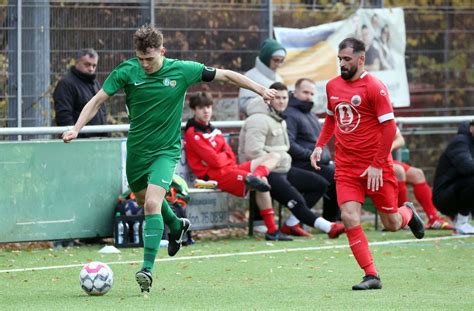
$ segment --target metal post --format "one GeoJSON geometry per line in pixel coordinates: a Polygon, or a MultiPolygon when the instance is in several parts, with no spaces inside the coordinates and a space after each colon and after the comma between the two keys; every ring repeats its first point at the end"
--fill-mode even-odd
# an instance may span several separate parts
{"type": "Polygon", "coordinates": [[[273,36],[273,9],[272,0],[268,0],[268,34],[268,38],[272,38],[273,36]]]}
{"type": "MultiPolygon", "coordinates": [[[[17,0],[17,70],[17,125],[18,129],[22,127],[22,58],[22,0],[17,0]]],[[[22,136],[18,134],[18,140],[22,140],[22,136]]]]}
{"type": "Polygon", "coordinates": [[[150,23],[151,25],[155,25],[155,4],[154,0],[150,0],[150,23]]]}

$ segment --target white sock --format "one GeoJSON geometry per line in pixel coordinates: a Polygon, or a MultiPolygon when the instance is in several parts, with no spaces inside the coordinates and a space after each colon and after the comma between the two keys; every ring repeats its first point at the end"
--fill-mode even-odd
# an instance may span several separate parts
{"type": "Polygon", "coordinates": [[[287,219],[285,222],[286,225],[291,227],[296,225],[300,223],[300,222],[292,213],[287,219]]]}
{"type": "Polygon", "coordinates": [[[319,217],[315,220],[314,225],[314,227],[319,229],[324,232],[328,234],[331,229],[332,225],[332,223],[328,221],[321,217],[319,217]]]}
{"type": "Polygon", "coordinates": [[[456,220],[455,225],[457,226],[462,225],[469,222],[469,215],[465,216],[460,214],[459,212],[456,217],[456,220]]]}

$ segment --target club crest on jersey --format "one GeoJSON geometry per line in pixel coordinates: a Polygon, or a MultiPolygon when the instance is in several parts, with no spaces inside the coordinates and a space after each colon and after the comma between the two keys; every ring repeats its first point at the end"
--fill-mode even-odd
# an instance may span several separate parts
{"type": "Polygon", "coordinates": [[[338,128],[345,133],[349,133],[355,130],[358,126],[360,122],[360,114],[356,108],[352,105],[348,103],[343,102],[338,104],[335,108],[335,114],[338,128]]]}
{"type": "Polygon", "coordinates": [[[351,99],[351,104],[356,107],[360,105],[361,103],[361,97],[358,95],[354,95],[351,99]]]}

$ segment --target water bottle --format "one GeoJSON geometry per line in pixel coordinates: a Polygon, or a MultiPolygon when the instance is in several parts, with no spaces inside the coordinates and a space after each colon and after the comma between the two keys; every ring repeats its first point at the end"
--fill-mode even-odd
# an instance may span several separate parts
{"type": "Polygon", "coordinates": [[[119,221],[119,223],[117,225],[117,244],[122,245],[124,242],[124,226],[123,221],[119,221]]]}
{"type": "Polygon", "coordinates": [[[140,223],[139,221],[135,221],[133,225],[133,243],[135,244],[139,244],[140,240],[140,233],[139,231],[140,227],[140,223]]]}

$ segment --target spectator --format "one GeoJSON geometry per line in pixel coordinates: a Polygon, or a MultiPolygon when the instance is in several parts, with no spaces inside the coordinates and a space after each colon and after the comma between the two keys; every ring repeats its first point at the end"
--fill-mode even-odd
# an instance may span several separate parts
{"type": "MultiPolygon", "coordinates": [[[[398,184],[398,206],[402,206],[404,202],[409,201],[407,188],[407,184],[413,185],[413,192],[417,200],[420,204],[428,218],[428,222],[425,227],[426,229],[443,230],[450,230],[454,229],[452,225],[444,219],[438,215],[436,208],[432,202],[432,190],[426,180],[423,170],[398,161],[394,159],[393,165],[398,184]]],[[[405,141],[399,129],[397,129],[397,133],[392,144],[392,152],[404,146],[405,145],[405,141]]]]}
{"type": "MultiPolygon", "coordinates": [[[[273,39],[266,39],[262,44],[259,56],[256,58],[255,67],[245,73],[247,77],[266,87],[270,86],[273,82],[281,82],[282,78],[278,75],[276,71],[283,63],[286,56],[286,51],[280,43],[273,39]]],[[[247,89],[241,88],[239,92],[239,106],[241,114],[245,114],[247,105],[257,94],[247,89]]]]}
{"type": "Polygon", "coordinates": [[[185,142],[185,151],[188,164],[197,177],[206,180],[215,180],[219,189],[237,196],[242,197],[247,195],[248,190],[256,190],[256,201],[267,229],[265,236],[266,240],[290,241],[291,238],[280,232],[274,220],[274,211],[266,178],[271,170],[278,164],[280,157],[277,153],[270,153],[239,165],[236,164],[236,158],[231,148],[226,141],[221,131],[212,126],[210,122],[212,115],[213,100],[208,93],[202,92],[190,98],[189,105],[195,116],[186,123],[185,142]]]}
{"type": "Polygon", "coordinates": [[[454,137],[440,157],[435,173],[433,189],[433,202],[443,214],[455,219],[454,227],[459,234],[474,234],[474,228],[469,222],[469,214],[474,212],[474,120],[460,125],[457,135],[454,137]]]}
{"type": "MultiPolygon", "coordinates": [[[[58,126],[68,126],[76,123],[83,108],[86,104],[100,89],[101,85],[96,79],[95,72],[97,68],[99,57],[96,51],[91,48],[78,51],[75,61],[75,65],[71,66],[68,73],[64,77],[60,79],[53,93],[54,104],[56,115],[55,119],[58,126]]],[[[107,118],[105,105],[101,105],[98,111],[95,115],[86,125],[102,125],[106,124],[106,118],[107,118]]],[[[90,134],[81,134],[77,137],[82,138],[104,136],[109,136],[108,133],[92,133],[90,134]]]]}
{"type": "Polygon", "coordinates": [[[248,116],[241,130],[239,138],[239,157],[241,161],[252,160],[267,156],[274,152],[279,154],[281,159],[278,165],[272,170],[268,177],[271,188],[271,196],[279,202],[289,208],[295,218],[290,217],[290,223],[286,222],[281,229],[283,233],[301,236],[310,236],[299,225],[300,221],[309,226],[317,228],[327,233],[330,238],[335,238],[344,232],[344,225],[332,223],[309,210],[326,191],[328,184],[319,182],[320,176],[313,172],[291,166],[291,157],[288,153],[289,147],[289,141],[286,129],[286,123],[281,114],[286,108],[288,104],[288,90],[284,84],[277,82],[269,87],[278,91],[275,97],[268,106],[261,97],[257,97],[251,101],[247,107],[248,116]]]}
{"type": "Polygon", "coordinates": [[[334,164],[331,160],[331,156],[327,148],[324,148],[320,162],[321,170],[315,170],[311,165],[310,160],[310,156],[321,131],[321,125],[317,116],[311,112],[314,104],[313,99],[315,92],[315,85],[313,81],[307,78],[303,78],[296,81],[294,93],[290,95],[288,108],[283,112],[283,116],[286,118],[287,128],[290,144],[289,154],[292,156],[292,166],[316,172],[319,178],[318,185],[326,185],[327,191],[324,196],[323,214],[322,217],[332,222],[340,220],[340,211],[337,202],[336,188],[334,180],[335,169],[334,164]]]}

